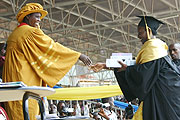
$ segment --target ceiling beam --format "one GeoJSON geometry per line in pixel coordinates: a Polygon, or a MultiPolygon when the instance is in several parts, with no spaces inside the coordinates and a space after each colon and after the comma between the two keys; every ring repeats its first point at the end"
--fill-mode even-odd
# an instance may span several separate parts
{"type": "Polygon", "coordinates": [[[174,9],[177,9],[176,6],[175,6],[171,3],[166,0],[159,0],[170,7],[174,9]]]}

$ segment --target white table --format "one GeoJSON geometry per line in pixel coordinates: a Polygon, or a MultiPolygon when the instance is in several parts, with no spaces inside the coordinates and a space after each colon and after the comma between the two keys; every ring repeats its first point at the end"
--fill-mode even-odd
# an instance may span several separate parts
{"type": "Polygon", "coordinates": [[[31,98],[36,99],[38,102],[40,108],[41,116],[41,120],[45,120],[45,112],[43,102],[41,98],[42,97],[50,95],[55,93],[55,90],[51,88],[45,87],[29,86],[29,87],[7,88],[0,88],[0,102],[10,101],[23,100],[23,106],[24,120],[30,120],[28,110],[28,99],[31,98]]]}

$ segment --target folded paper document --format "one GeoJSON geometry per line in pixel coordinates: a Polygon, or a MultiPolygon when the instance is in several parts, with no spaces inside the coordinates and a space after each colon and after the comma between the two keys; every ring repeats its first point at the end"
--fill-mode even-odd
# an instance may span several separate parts
{"type": "Polygon", "coordinates": [[[127,66],[134,65],[135,65],[136,61],[132,59],[132,53],[112,53],[112,56],[110,56],[110,59],[106,59],[106,66],[108,67],[110,67],[117,68],[122,66],[117,62],[120,61],[127,65],[127,66]]]}
{"type": "Polygon", "coordinates": [[[10,88],[19,87],[23,87],[28,86],[24,84],[24,83],[20,81],[18,82],[8,82],[2,83],[4,82],[0,83],[0,88],[10,88]]]}

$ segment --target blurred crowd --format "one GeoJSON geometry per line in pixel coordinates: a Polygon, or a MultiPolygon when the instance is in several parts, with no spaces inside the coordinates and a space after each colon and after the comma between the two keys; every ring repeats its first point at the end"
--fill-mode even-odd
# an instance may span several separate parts
{"type": "Polygon", "coordinates": [[[132,105],[138,105],[139,100],[133,100],[133,101],[129,103],[127,101],[124,97],[123,95],[114,97],[98,99],[88,100],[81,100],[71,101],[63,100],[65,101],[59,100],[48,100],[48,114],[55,114],[61,118],[71,116],[75,116],[79,117],[82,116],[91,118],[97,120],[127,120],[132,118],[135,112],[134,111],[134,107],[133,109],[132,105]],[[128,103],[128,104],[128,106],[124,109],[121,108],[114,105],[114,100],[126,103],[128,103]]]}

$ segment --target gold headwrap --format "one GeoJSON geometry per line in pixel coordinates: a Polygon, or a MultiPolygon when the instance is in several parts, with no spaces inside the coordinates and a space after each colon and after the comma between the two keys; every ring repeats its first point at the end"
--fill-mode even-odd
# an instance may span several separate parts
{"type": "Polygon", "coordinates": [[[23,7],[21,9],[18,13],[16,17],[17,21],[20,23],[23,21],[24,17],[28,15],[28,14],[35,13],[41,13],[41,15],[40,19],[44,18],[48,13],[47,11],[43,10],[43,7],[38,3],[29,3],[27,4],[23,7]]]}

